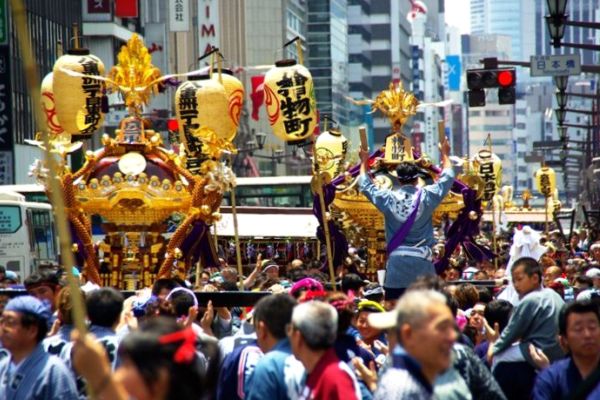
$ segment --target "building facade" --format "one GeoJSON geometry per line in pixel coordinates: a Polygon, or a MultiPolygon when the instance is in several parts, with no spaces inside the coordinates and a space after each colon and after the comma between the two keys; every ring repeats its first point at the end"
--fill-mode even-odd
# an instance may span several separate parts
{"type": "MultiPolygon", "coordinates": [[[[7,2],[1,2],[5,8],[2,13],[5,19],[2,24],[7,27],[7,34],[0,46],[0,101],[2,111],[0,117],[0,184],[28,183],[30,179],[27,175],[29,167],[36,158],[42,158],[41,152],[35,147],[25,144],[25,139],[34,139],[38,129],[35,124],[32,107],[38,107],[37,102],[32,102],[28,91],[16,29],[7,2]]],[[[79,3],[66,0],[59,0],[51,2],[30,1],[25,3],[30,37],[32,42],[33,52],[36,58],[40,81],[52,68],[57,56],[58,41],[68,47],[72,33],[73,24],[81,24],[81,8],[79,3]]]]}
{"type": "Polygon", "coordinates": [[[328,115],[341,126],[348,126],[348,98],[349,94],[348,85],[348,21],[346,0],[335,0],[324,2],[320,0],[307,0],[307,40],[308,44],[307,65],[313,77],[317,104],[321,116],[328,115]]]}

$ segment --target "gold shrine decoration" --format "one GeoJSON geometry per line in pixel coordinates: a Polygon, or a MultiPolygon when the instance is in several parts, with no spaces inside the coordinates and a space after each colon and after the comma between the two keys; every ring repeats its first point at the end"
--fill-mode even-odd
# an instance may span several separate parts
{"type": "Polygon", "coordinates": [[[387,164],[399,164],[404,162],[413,163],[417,160],[414,159],[412,144],[410,140],[399,132],[390,134],[386,138],[385,145],[385,149],[383,161],[387,164]]]}
{"type": "Polygon", "coordinates": [[[556,188],[556,176],[555,171],[551,168],[545,166],[535,171],[535,181],[537,190],[546,198],[552,197],[556,188]]]}
{"type": "Polygon", "coordinates": [[[301,65],[297,64],[295,60],[283,60],[275,62],[275,67],[267,72],[264,82],[265,102],[269,122],[275,135],[286,142],[294,142],[303,140],[312,134],[317,124],[317,111],[312,77],[308,69],[301,65]]]}
{"type": "Polygon", "coordinates": [[[487,201],[491,201],[498,191],[500,187],[502,179],[502,164],[500,158],[489,150],[484,149],[479,151],[473,160],[473,166],[477,174],[484,181],[483,194],[483,200],[487,201]]]}
{"type": "Polygon", "coordinates": [[[410,92],[405,91],[401,81],[397,84],[390,82],[389,89],[381,92],[379,94],[375,99],[372,108],[373,111],[378,110],[382,112],[390,121],[393,130],[398,131],[407,120],[410,117],[416,114],[416,108],[419,103],[415,96],[410,92]]]}
{"type": "Polygon", "coordinates": [[[57,135],[63,133],[64,129],[60,125],[57,115],[53,87],[53,73],[49,72],[43,79],[41,85],[41,106],[45,119],[47,131],[52,135],[57,135]]]}
{"type": "Polygon", "coordinates": [[[101,60],[84,49],[73,49],[56,61],[53,68],[53,82],[52,87],[58,121],[66,133],[75,135],[80,134],[91,134],[98,130],[102,125],[104,117],[102,111],[102,106],[104,83],[100,80],[88,76],[100,76],[104,74],[104,65],[101,60]],[[68,74],[68,71],[72,71],[81,75],[68,74]]]}
{"type": "MultiPolygon", "coordinates": [[[[227,139],[232,142],[237,133],[237,128],[239,125],[241,113],[243,106],[245,92],[244,91],[244,87],[241,81],[234,76],[230,70],[222,70],[221,77],[222,84],[229,100],[228,114],[234,125],[234,130],[231,137],[227,139]]],[[[212,77],[213,80],[219,81],[219,74],[213,74],[212,77]]]]}
{"type": "Polygon", "coordinates": [[[184,83],[180,85],[175,94],[175,111],[179,123],[180,139],[189,154],[194,155],[200,154],[202,145],[201,141],[193,135],[194,130],[205,127],[216,133],[217,138],[230,142],[235,136],[236,131],[233,121],[228,114],[229,100],[225,88],[218,81],[209,79],[200,79],[200,77],[194,76],[184,83]]]}
{"type": "Polygon", "coordinates": [[[343,170],[344,163],[348,148],[348,141],[338,129],[331,129],[321,133],[316,139],[315,145],[316,151],[316,161],[321,172],[326,172],[331,179],[341,174],[343,170]]]}
{"type": "Polygon", "coordinates": [[[158,93],[159,83],[161,76],[160,70],[151,63],[151,55],[138,35],[134,33],[127,43],[121,49],[117,57],[117,64],[111,68],[108,76],[110,83],[109,90],[114,92],[119,91],[123,93],[126,106],[129,108],[130,112],[137,113],[141,112],[141,107],[148,104],[151,95],[158,93]]]}

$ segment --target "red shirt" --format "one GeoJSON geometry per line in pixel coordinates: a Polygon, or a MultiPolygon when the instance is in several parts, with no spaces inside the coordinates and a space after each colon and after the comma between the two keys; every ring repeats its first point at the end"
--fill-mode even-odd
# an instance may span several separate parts
{"type": "Polygon", "coordinates": [[[358,400],[357,396],[358,386],[352,371],[349,366],[339,360],[333,348],[328,350],[323,355],[311,373],[307,375],[306,386],[300,398],[314,400],[358,400]]]}

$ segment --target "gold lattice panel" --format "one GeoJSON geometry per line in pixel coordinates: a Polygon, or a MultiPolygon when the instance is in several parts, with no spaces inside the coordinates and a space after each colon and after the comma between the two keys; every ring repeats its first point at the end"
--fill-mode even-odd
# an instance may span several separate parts
{"type": "Polygon", "coordinates": [[[123,176],[120,172],[111,177],[105,174],[100,180],[92,179],[87,183],[82,181],[75,184],[76,198],[79,202],[82,209],[87,213],[100,215],[109,222],[121,225],[137,225],[141,223],[149,225],[161,222],[175,212],[183,212],[190,208],[191,198],[186,186],[180,181],[173,182],[166,179],[160,181],[157,176],[148,177],[143,173],[137,176],[129,175],[123,176]]]}
{"type": "Polygon", "coordinates": [[[357,224],[367,229],[383,229],[384,223],[383,214],[363,195],[354,190],[350,190],[344,194],[337,193],[332,206],[344,212],[357,224]]]}

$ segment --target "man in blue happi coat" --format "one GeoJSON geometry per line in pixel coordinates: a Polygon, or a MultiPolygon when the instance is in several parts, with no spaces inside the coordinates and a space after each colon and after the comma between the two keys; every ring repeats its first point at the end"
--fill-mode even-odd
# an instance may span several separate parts
{"type": "Polygon", "coordinates": [[[427,274],[435,274],[431,248],[436,242],[433,234],[432,215],[435,209],[450,190],[454,179],[454,172],[449,158],[450,146],[446,137],[440,145],[442,166],[443,170],[436,182],[421,188],[417,187],[418,179],[422,173],[415,163],[403,162],[395,169],[400,187],[387,189],[377,187],[368,174],[369,152],[363,149],[360,150],[361,166],[361,174],[359,179],[360,191],[383,213],[385,220],[385,233],[388,255],[384,285],[386,300],[394,300],[401,296],[407,288],[419,276],[427,274]]]}
{"type": "Polygon", "coordinates": [[[77,399],[77,393],[73,377],[60,359],[45,352],[42,343],[47,333],[48,327],[47,322],[51,316],[49,308],[39,300],[31,296],[20,296],[9,301],[4,310],[0,319],[0,340],[4,348],[10,352],[10,357],[6,357],[0,360],[0,399],[9,400],[15,400],[26,399],[30,400],[55,399],[68,400],[77,399]]]}

